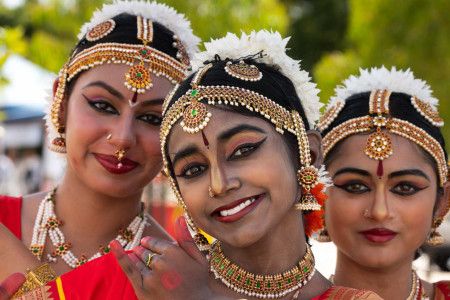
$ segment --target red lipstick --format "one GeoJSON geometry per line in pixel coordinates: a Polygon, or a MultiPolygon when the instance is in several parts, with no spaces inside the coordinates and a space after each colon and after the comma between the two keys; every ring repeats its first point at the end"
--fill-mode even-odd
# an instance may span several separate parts
{"type": "Polygon", "coordinates": [[[136,168],[139,164],[136,162],[132,160],[125,158],[124,158],[120,161],[114,156],[110,155],[100,154],[94,154],[94,156],[101,165],[109,172],[113,174],[124,174],[129,172],[136,168]]]}
{"type": "Polygon", "coordinates": [[[231,203],[220,207],[214,210],[211,214],[217,221],[225,223],[230,223],[235,222],[239,220],[249,213],[254,210],[261,201],[265,194],[261,194],[255,196],[243,198],[235,201],[231,203]]]}
{"type": "Polygon", "coordinates": [[[385,243],[393,239],[397,234],[397,233],[391,230],[384,228],[375,228],[368,230],[364,231],[360,231],[360,235],[361,234],[369,241],[375,243],[385,243]]]}

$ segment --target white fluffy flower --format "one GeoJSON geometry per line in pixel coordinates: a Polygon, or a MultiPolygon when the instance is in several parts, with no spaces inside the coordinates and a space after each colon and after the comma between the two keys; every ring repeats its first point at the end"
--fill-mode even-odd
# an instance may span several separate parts
{"type": "Polygon", "coordinates": [[[386,89],[392,92],[404,93],[416,97],[429,104],[437,111],[438,99],[434,98],[430,86],[423,80],[415,78],[413,72],[409,69],[405,70],[397,70],[395,66],[389,70],[383,66],[379,68],[360,69],[360,76],[351,76],[343,82],[343,85],[337,86],[335,90],[335,96],[331,97],[327,107],[328,108],[334,105],[337,101],[344,101],[351,96],[355,94],[372,91],[378,89],[386,89]]]}
{"type": "Polygon", "coordinates": [[[215,55],[219,55],[223,59],[227,58],[232,59],[238,59],[256,54],[262,52],[263,56],[254,59],[257,61],[275,67],[284,75],[291,80],[300,99],[310,126],[313,127],[320,115],[320,109],[321,105],[318,95],[319,91],[307,72],[301,69],[300,65],[300,61],[290,58],[286,53],[286,48],[289,38],[282,38],[278,32],[270,32],[265,29],[260,31],[252,31],[250,34],[242,33],[240,37],[232,33],[228,33],[225,37],[205,43],[206,50],[195,55],[192,63],[194,70],[203,66],[205,61],[214,60],[215,55]]]}
{"type": "Polygon", "coordinates": [[[104,4],[100,10],[95,11],[90,21],[83,25],[78,35],[78,39],[83,38],[87,32],[97,25],[110,19],[121,13],[127,13],[133,15],[138,15],[158,23],[164,26],[173,32],[183,43],[190,58],[197,52],[200,39],[193,34],[190,23],[183,14],[178,13],[175,9],[164,4],[161,4],[154,1],[150,2],[135,0],[130,1],[122,0],[117,0],[110,4],[104,4]]]}

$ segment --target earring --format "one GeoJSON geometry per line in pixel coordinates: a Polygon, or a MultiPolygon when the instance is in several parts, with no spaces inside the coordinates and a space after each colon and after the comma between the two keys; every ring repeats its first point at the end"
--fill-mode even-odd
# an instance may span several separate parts
{"type": "Polygon", "coordinates": [[[437,229],[443,221],[442,218],[435,218],[432,223],[432,225],[430,233],[426,243],[427,244],[431,246],[436,246],[440,245],[444,243],[444,239],[441,234],[437,231],[437,229]]]}
{"type": "Polygon", "coordinates": [[[67,66],[65,65],[61,70],[59,76],[55,94],[51,106],[50,111],[50,115],[51,121],[59,136],[52,139],[51,143],[49,146],[49,150],[59,153],[66,153],[66,142],[64,134],[65,134],[65,128],[62,124],[62,103],[64,99],[65,89],[66,85],[67,71],[67,66]]]}
{"type": "Polygon", "coordinates": [[[211,187],[212,186],[208,186],[208,193],[210,198],[214,198],[215,196],[215,194],[211,187]]]}
{"type": "Polygon", "coordinates": [[[193,238],[195,243],[200,251],[205,252],[209,252],[209,251],[211,247],[206,237],[200,232],[198,228],[194,223],[190,216],[187,212],[187,210],[185,210],[185,218],[187,223],[194,233],[194,237],[193,238]]]}
{"type": "Polygon", "coordinates": [[[322,230],[321,229],[315,239],[319,242],[323,242],[323,243],[327,242],[331,242],[331,239],[326,228],[324,227],[322,230]]]}
{"type": "Polygon", "coordinates": [[[109,133],[106,138],[106,140],[109,140],[107,141],[111,140],[112,136],[112,135],[113,134],[109,133]]]}

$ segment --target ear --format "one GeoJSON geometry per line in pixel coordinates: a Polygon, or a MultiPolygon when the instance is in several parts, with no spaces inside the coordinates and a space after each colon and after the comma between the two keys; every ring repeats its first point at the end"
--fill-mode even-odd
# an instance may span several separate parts
{"type": "Polygon", "coordinates": [[[436,201],[433,217],[434,220],[439,219],[443,219],[446,215],[448,212],[450,208],[450,181],[447,181],[442,188],[443,188],[443,192],[440,196],[439,194],[438,197],[436,201]]]}
{"type": "Polygon", "coordinates": [[[319,132],[315,130],[308,130],[307,135],[309,142],[311,157],[311,164],[319,168],[320,166],[323,162],[323,157],[322,140],[321,136],[319,132]]]}

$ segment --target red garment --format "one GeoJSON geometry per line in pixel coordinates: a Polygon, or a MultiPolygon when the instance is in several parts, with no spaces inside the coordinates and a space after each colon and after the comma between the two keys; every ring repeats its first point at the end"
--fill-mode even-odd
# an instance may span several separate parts
{"type": "Polygon", "coordinates": [[[434,283],[434,290],[435,294],[434,296],[434,300],[450,300],[450,281],[439,281],[441,282],[434,283]]]}
{"type": "Polygon", "coordinates": [[[18,197],[0,196],[0,223],[4,224],[17,238],[21,240],[21,218],[22,198],[18,197]]]}
{"type": "MultiPolygon", "coordinates": [[[[33,292],[34,299],[64,299],[68,300],[72,299],[76,300],[87,299],[109,299],[113,300],[118,299],[137,299],[130,283],[113,256],[109,254],[85,264],[72,271],[66,273],[62,275],[56,280],[49,283],[44,287],[33,292]]],[[[21,239],[21,219],[22,197],[17,197],[0,196],[0,223],[4,224],[17,238],[21,239]]]]}

